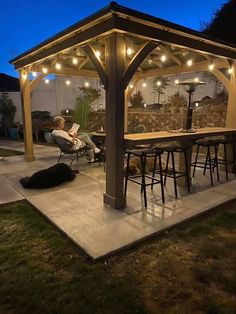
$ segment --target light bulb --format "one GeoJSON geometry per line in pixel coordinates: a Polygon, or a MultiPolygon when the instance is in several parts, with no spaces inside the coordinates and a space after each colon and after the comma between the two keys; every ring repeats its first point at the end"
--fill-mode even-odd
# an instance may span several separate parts
{"type": "Polygon", "coordinates": [[[75,66],[76,65],[78,64],[78,59],[75,57],[73,57],[72,62],[75,66]]]}
{"type": "Polygon", "coordinates": [[[44,74],[48,73],[48,69],[44,66],[42,69],[42,71],[44,74]]]}
{"type": "Polygon", "coordinates": [[[177,79],[175,79],[175,84],[179,84],[179,80],[177,79]]]}
{"type": "Polygon", "coordinates": [[[157,81],[156,84],[157,86],[161,86],[161,81],[157,81]]]}
{"type": "Polygon", "coordinates": [[[84,83],[85,87],[89,87],[90,85],[91,84],[87,81],[84,83]]]}
{"type": "Polygon", "coordinates": [[[27,74],[28,73],[24,72],[22,74],[22,79],[26,80],[27,78],[27,74]]]}
{"type": "Polygon", "coordinates": [[[32,72],[32,76],[35,77],[37,76],[37,72],[32,72]]]}
{"type": "Polygon", "coordinates": [[[196,76],[194,79],[195,82],[198,82],[199,80],[198,76],[197,78],[196,76]]]}
{"type": "Polygon", "coordinates": [[[128,86],[132,89],[134,86],[135,85],[131,84],[128,86]]]}
{"type": "Polygon", "coordinates": [[[232,70],[231,66],[228,70],[228,73],[231,74],[233,70],[232,70]]]}
{"type": "Polygon", "coordinates": [[[143,82],[142,87],[146,87],[147,85],[147,83],[145,82],[143,82]]]}
{"type": "Polygon", "coordinates": [[[45,83],[48,84],[49,84],[49,79],[45,79],[45,83]]]}
{"type": "Polygon", "coordinates": [[[166,55],[162,55],[161,57],[161,61],[164,62],[165,62],[167,58],[166,59],[166,55]]]}
{"type": "Polygon", "coordinates": [[[214,65],[216,64],[211,63],[208,67],[211,72],[214,68],[216,66],[214,65]]]}
{"type": "Polygon", "coordinates": [[[95,54],[97,58],[100,58],[101,54],[102,53],[98,50],[94,52],[96,53],[95,54]]]}
{"type": "Polygon", "coordinates": [[[132,53],[134,51],[130,48],[128,48],[127,51],[127,55],[129,55],[129,57],[132,53]]]}
{"type": "Polygon", "coordinates": [[[69,80],[67,80],[65,81],[66,85],[70,85],[71,83],[71,81],[69,80]]]}
{"type": "Polygon", "coordinates": [[[61,69],[61,65],[58,61],[55,65],[55,67],[58,71],[59,70],[61,69]]]}
{"type": "Polygon", "coordinates": [[[190,58],[187,62],[188,67],[189,66],[192,66],[193,62],[192,58],[191,60],[190,58]]]}

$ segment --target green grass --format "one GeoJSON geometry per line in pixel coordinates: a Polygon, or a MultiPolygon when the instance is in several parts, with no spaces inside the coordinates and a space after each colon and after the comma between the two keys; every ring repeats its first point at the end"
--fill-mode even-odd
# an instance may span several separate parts
{"type": "Polygon", "coordinates": [[[232,313],[236,312],[236,201],[221,206],[204,217],[198,218],[137,246],[130,250],[98,262],[94,263],[78,248],[62,235],[42,217],[26,201],[0,206],[0,313],[113,313],[232,313]]]}
{"type": "Polygon", "coordinates": [[[8,156],[23,155],[24,153],[19,151],[7,149],[0,148],[0,156],[6,157],[8,156]]]}

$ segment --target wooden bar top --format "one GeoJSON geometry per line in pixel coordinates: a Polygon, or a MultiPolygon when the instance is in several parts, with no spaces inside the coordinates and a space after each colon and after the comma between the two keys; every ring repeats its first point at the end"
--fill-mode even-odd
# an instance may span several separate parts
{"type": "Polygon", "coordinates": [[[197,131],[193,133],[183,132],[178,132],[164,131],[144,133],[126,134],[124,137],[126,145],[127,144],[145,144],[157,142],[175,141],[192,140],[199,139],[205,137],[225,135],[236,135],[236,129],[227,128],[219,127],[211,128],[203,128],[197,129],[197,131]]]}

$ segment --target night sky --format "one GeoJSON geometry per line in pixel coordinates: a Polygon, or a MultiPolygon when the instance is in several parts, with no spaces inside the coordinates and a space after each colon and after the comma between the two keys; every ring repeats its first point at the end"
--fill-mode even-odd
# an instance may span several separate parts
{"type": "MultiPolygon", "coordinates": [[[[0,12],[0,35],[1,41],[0,64],[0,73],[5,73],[10,75],[17,76],[17,72],[12,68],[14,67],[7,62],[11,59],[31,48],[41,42],[84,18],[107,5],[111,1],[95,0],[34,0],[0,0],[1,7],[0,12]]],[[[227,0],[198,0],[194,1],[188,0],[135,0],[125,1],[119,0],[118,3],[125,6],[162,18],[193,29],[200,30],[202,23],[210,20],[213,12],[221,6],[227,0]]]]}

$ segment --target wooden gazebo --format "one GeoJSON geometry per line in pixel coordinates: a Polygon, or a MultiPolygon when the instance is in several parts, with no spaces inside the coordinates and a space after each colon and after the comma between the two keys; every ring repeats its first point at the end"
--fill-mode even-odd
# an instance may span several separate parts
{"type": "Polygon", "coordinates": [[[68,76],[78,76],[99,78],[106,92],[106,149],[107,153],[106,180],[106,190],[104,196],[104,203],[114,208],[123,208],[126,202],[123,191],[124,133],[127,129],[127,99],[132,90],[131,85],[135,86],[139,80],[151,77],[199,71],[211,71],[222,83],[229,94],[226,127],[236,128],[236,62],[236,46],[211,38],[200,33],[184,27],[119,5],[113,2],[105,8],[43,42],[10,61],[19,72],[22,96],[25,150],[25,160],[30,161],[34,160],[31,114],[30,94],[41,80],[49,74],[68,76]],[[33,71],[39,73],[35,79],[32,75],[33,71]]]}

